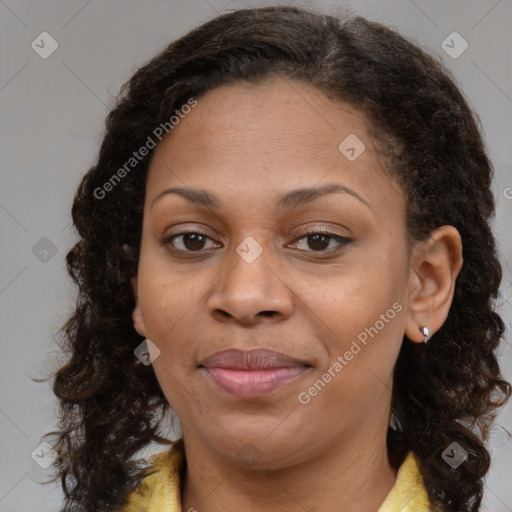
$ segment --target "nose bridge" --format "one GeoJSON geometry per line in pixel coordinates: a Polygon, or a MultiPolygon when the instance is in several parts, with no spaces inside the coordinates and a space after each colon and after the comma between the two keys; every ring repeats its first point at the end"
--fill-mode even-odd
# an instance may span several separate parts
{"type": "Polygon", "coordinates": [[[273,262],[272,251],[262,235],[257,236],[260,242],[254,237],[250,235],[244,238],[234,249],[230,257],[230,269],[226,276],[224,286],[226,291],[228,287],[238,294],[240,298],[244,297],[257,296],[263,294],[268,296],[276,278],[274,267],[276,267],[275,262],[273,262]]]}
{"type": "Polygon", "coordinates": [[[259,236],[261,243],[252,236],[247,236],[234,249],[228,257],[228,269],[217,283],[210,298],[209,307],[211,312],[220,311],[241,321],[252,322],[259,313],[265,312],[266,316],[270,312],[287,315],[291,312],[292,304],[290,293],[286,284],[278,273],[275,255],[266,242],[259,236]]]}

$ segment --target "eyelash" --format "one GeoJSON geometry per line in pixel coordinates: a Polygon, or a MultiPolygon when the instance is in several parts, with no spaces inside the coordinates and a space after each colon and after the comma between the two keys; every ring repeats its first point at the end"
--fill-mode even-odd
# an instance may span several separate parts
{"type": "MultiPolygon", "coordinates": [[[[337,241],[338,246],[333,248],[329,248],[322,250],[307,250],[304,252],[323,254],[341,250],[346,245],[353,241],[352,240],[326,230],[316,229],[305,233],[298,238],[297,238],[291,243],[295,243],[301,240],[317,234],[326,236],[337,241]]],[[[171,244],[171,250],[183,253],[196,253],[200,254],[203,250],[194,251],[178,249],[172,245],[173,240],[181,236],[193,234],[200,235],[211,240],[209,236],[204,233],[197,231],[185,231],[180,233],[176,233],[167,237],[162,240],[162,245],[167,245],[171,244]]]]}

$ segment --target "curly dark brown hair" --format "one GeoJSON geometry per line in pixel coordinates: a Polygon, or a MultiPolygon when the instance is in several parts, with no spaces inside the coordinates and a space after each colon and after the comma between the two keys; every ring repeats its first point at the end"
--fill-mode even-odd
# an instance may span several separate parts
{"type": "Polygon", "coordinates": [[[143,365],[133,353],[144,339],[134,329],[131,316],[135,305],[130,279],[137,274],[147,173],[153,149],[117,182],[111,179],[159,127],[187,102],[218,86],[245,80],[254,84],[277,76],[309,83],[331,98],[351,105],[372,121],[372,134],[390,175],[406,192],[408,235],[411,245],[426,238],[441,225],[453,225],[461,234],[464,261],[446,322],[426,346],[404,339],[395,368],[392,401],[393,424],[388,431],[389,460],[396,469],[410,450],[417,456],[433,510],[477,512],[483,496],[483,478],[489,469],[490,455],[485,445],[497,409],[509,399],[511,385],[502,377],[495,353],[504,332],[504,323],[496,310],[502,272],[490,223],[496,209],[490,183],[494,175],[475,116],[448,71],[433,57],[391,29],[361,17],[329,15],[294,7],[270,7],[235,11],[210,20],[174,42],[138,70],[123,87],[106,121],[106,130],[96,164],[84,176],[74,198],[72,217],[79,239],[66,256],[67,268],[78,289],[76,308],[60,331],[59,345],[70,358],[54,375],[53,390],[60,402],[59,430],[46,435],[57,435],[55,464],[67,499],[62,511],[105,512],[119,509],[147,472],[137,453],[152,442],[170,444],[159,429],[169,405],[150,366],[143,365]],[[455,440],[468,452],[467,460],[454,471],[440,455],[455,440]],[[108,181],[112,184],[107,195],[101,192],[108,181]]]}

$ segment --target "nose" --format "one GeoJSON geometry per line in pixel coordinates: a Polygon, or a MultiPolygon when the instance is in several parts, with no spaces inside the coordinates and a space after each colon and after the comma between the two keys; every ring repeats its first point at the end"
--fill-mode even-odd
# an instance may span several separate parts
{"type": "Polygon", "coordinates": [[[250,325],[263,321],[270,322],[279,322],[290,316],[293,310],[293,294],[287,285],[272,266],[272,253],[267,247],[254,261],[249,262],[242,258],[235,250],[232,254],[226,271],[214,286],[212,293],[208,301],[208,309],[217,321],[232,322],[250,325]]]}

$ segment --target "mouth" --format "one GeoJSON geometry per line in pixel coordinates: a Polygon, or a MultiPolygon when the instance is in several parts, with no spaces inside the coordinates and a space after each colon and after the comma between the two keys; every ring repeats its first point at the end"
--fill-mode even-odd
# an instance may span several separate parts
{"type": "Polygon", "coordinates": [[[308,364],[278,352],[265,349],[257,349],[249,351],[234,349],[229,349],[217,353],[205,360],[199,367],[208,376],[210,381],[223,391],[234,396],[242,398],[249,398],[267,395],[273,391],[297,379],[312,367],[308,364]]]}

